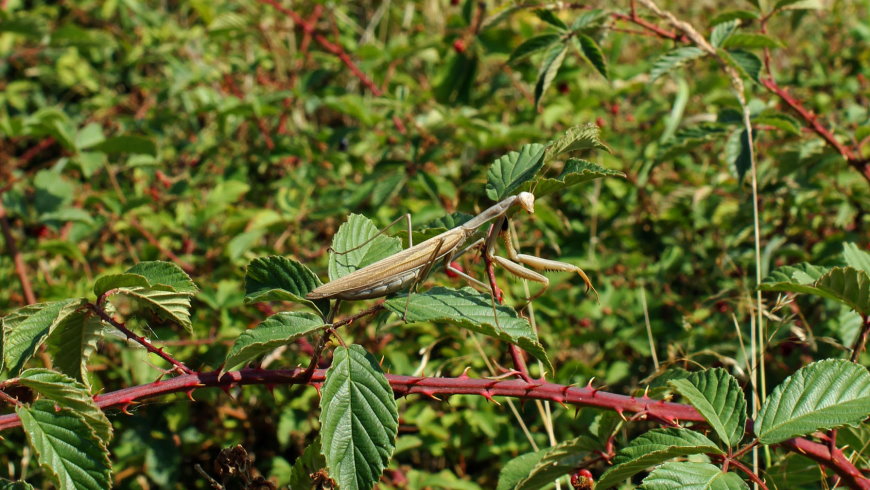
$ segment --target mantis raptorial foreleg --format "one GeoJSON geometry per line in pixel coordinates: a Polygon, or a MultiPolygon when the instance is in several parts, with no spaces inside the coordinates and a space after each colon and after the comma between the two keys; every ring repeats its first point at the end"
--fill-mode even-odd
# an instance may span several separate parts
{"type": "MultiPolygon", "coordinates": [[[[598,296],[589,278],[581,268],[571,264],[518,253],[513,245],[509,227],[505,226],[507,222],[503,216],[494,226],[501,226],[502,230],[499,234],[503,236],[509,259],[494,254],[495,236],[492,231],[487,238],[485,250],[487,258],[507,270],[515,276],[541,283],[544,287],[528,299],[529,303],[540,296],[549,288],[549,278],[524,266],[529,266],[542,271],[554,271],[575,272],[579,274],[587,287],[586,291],[592,290],[598,296]]],[[[492,288],[496,288],[493,283],[492,288]]]]}

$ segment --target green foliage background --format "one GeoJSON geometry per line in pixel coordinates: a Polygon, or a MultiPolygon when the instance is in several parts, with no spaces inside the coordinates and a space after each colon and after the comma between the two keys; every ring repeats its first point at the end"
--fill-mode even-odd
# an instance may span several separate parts
{"type": "MultiPolygon", "coordinates": [[[[95,277],[147,260],[172,260],[187,266],[202,292],[193,299],[193,341],[184,329],[163,325],[136,325],[194,369],[215,370],[235,337],[267,316],[267,309],[242,305],[244,268],[253,258],[273,254],[292,256],[326,277],[326,247],[349,212],[365,214],[382,226],[408,211],[419,225],[456,211],[472,213],[491,204],[485,188],[488,164],[525,143],[548,141],[571,126],[596,120],[613,154],[595,153],[596,163],[624,172],[628,178],[599,180],[537,201],[535,216],[514,219],[522,250],[583,266],[600,293],[600,305],[585,295],[579,278],[554,273],[552,288],[534,304],[537,327],[556,370],[551,380],[581,385],[594,378],[611,391],[627,393],[658,385],[646,333],[643,296],[662,368],[724,367],[744,381],[746,360],[735,325],[748,335],[755,284],[751,192],[741,156],[736,102],[723,72],[709,59],[694,60],[650,83],[649,72],[674,43],[625,31],[605,14],[589,32],[606,62],[608,79],[590,61],[589,47],[571,44],[549,87],[535,86],[551,52],[540,51],[507,64],[512,52],[525,41],[554,29],[531,11],[491,4],[481,26],[475,2],[293,3],[293,9],[306,18],[319,9],[318,31],[344,48],[385,94],[376,98],[350,71],[268,4],[218,1],[148,2],[129,0],[54,2],[7,0],[0,17],[0,184],[3,202],[39,301],[88,295],[95,277]]],[[[246,388],[238,391],[200,390],[194,403],[183,397],[156,400],[131,408],[133,417],[112,411],[114,480],[118,488],[206,488],[194,465],[210,469],[219,449],[239,443],[256,457],[256,469],[285,483],[292,463],[317,432],[318,395],[312,388],[246,388]]],[[[804,261],[840,266],[843,241],[868,247],[870,188],[864,177],[784,110],[759,84],[747,82],[757,133],[763,277],[776,266],[804,261]]],[[[846,140],[867,143],[870,42],[869,2],[834,2],[820,10],[787,10],[769,21],[777,79],[846,140]]],[[[510,412],[479,397],[454,396],[447,402],[400,399],[399,440],[383,488],[407,481],[410,488],[493,488],[504,462],[531,449],[510,412]]],[[[467,365],[480,377],[488,373],[466,330],[428,325],[407,326],[385,317],[341,333],[383,357],[386,372],[458,375],[467,365]]],[[[811,360],[840,356],[859,331],[859,316],[833,302],[804,297],[769,314],[768,387],[811,360]]],[[[116,340],[107,340],[92,360],[91,382],[97,391],[153,381],[161,372],[144,353],[116,340]]],[[[710,20],[732,7],[731,2],[662,2],[708,35],[710,20]]],[[[0,317],[25,302],[6,249],[0,257],[0,317]]],[[[21,468],[22,432],[10,431],[0,443],[0,465],[39,483],[36,465],[21,468]]],[[[594,412],[554,409],[558,440],[583,434],[594,412]]],[[[541,448],[549,444],[533,403],[519,409],[541,448]]],[[[294,344],[269,367],[305,365],[306,356],[294,344]]],[[[523,284],[504,279],[510,303],[522,302],[523,284]]],[[[503,345],[484,341],[485,352],[509,366],[503,345]]],[[[588,9],[558,11],[558,17],[570,25],[588,9]]],[[[463,283],[438,272],[431,281],[458,287],[463,283]]],[[[465,267],[480,277],[482,266],[466,261],[465,267]]],[[[772,311],[776,295],[764,296],[772,311]]]]}

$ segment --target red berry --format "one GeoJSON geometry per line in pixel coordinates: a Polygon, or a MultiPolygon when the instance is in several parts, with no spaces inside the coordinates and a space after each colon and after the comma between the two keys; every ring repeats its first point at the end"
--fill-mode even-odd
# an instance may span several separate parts
{"type": "Polygon", "coordinates": [[[464,53],[466,49],[466,45],[465,43],[462,39],[458,39],[453,42],[453,49],[458,53],[464,53]]]}
{"type": "Polygon", "coordinates": [[[560,94],[567,94],[570,92],[570,88],[567,82],[560,82],[557,87],[558,90],[560,94]]]}
{"type": "Polygon", "coordinates": [[[606,123],[604,119],[601,117],[597,117],[596,120],[596,124],[599,128],[603,128],[604,127],[606,123]]]}
{"type": "Polygon", "coordinates": [[[461,265],[454,261],[450,263],[450,268],[446,269],[446,272],[447,276],[451,278],[455,278],[460,277],[458,273],[451,269],[454,269],[464,273],[465,272],[461,265]]]}
{"type": "Polygon", "coordinates": [[[572,486],[575,490],[591,490],[593,487],[594,480],[592,475],[590,471],[586,469],[580,469],[571,475],[570,482],[572,486]]]}

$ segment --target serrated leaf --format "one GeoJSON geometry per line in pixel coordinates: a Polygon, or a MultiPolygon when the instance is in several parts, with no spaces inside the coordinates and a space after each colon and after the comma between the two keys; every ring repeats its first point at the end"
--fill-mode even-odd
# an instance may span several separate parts
{"type": "Polygon", "coordinates": [[[724,42],[723,47],[730,49],[747,49],[770,48],[778,48],[783,47],[781,42],[769,36],[763,34],[747,33],[737,33],[730,37],[724,42]]]}
{"type": "Polygon", "coordinates": [[[321,441],[319,435],[308,445],[300,456],[295,461],[291,469],[289,479],[288,488],[293,489],[297,488],[302,489],[315,488],[315,484],[310,475],[326,467],[326,461],[321,452],[321,441]]]}
{"type": "Polygon", "coordinates": [[[739,20],[735,19],[716,24],[710,36],[710,43],[715,47],[720,47],[735,31],[740,24],[739,20]]]}
{"type": "Polygon", "coordinates": [[[322,284],[320,280],[312,271],[302,264],[293,260],[279,256],[260,257],[252,261],[247,268],[245,280],[246,303],[269,301],[291,301],[307,305],[324,314],[329,311],[329,302],[320,300],[315,302],[305,299],[306,294],[322,284]]]}
{"type": "Polygon", "coordinates": [[[47,475],[60,490],[102,490],[111,487],[111,467],[108,450],[80,415],[68,408],[55,409],[55,402],[39,399],[30,406],[20,406],[16,409],[29,443],[36,453],[38,462],[47,475]]]}
{"type": "Polygon", "coordinates": [[[846,263],[849,266],[870,275],[870,253],[860,249],[855,243],[847,242],[843,244],[843,256],[846,263]]]}
{"type": "Polygon", "coordinates": [[[779,291],[812,294],[843,303],[862,315],[870,315],[870,276],[863,271],[850,267],[835,267],[820,275],[812,283],[813,276],[823,269],[814,266],[804,265],[799,268],[791,266],[781,267],[775,271],[758,286],[759,291],[779,291]]]}
{"type": "Polygon", "coordinates": [[[384,304],[386,308],[401,316],[405,313],[405,307],[407,301],[407,314],[405,318],[407,322],[444,322],[457,325],[518,346],[542,362],[549,372],[553,372],[552,365],[531,326],[526,319],[518,317],[516,311],[509,307],[501,305],[496,306],[498,314],[498,327],[495,322],[490,296],[468,287],[458,290],[436,287],[423,293],[410,295],[410,301],[404,296],[389,299],[384,304]]]}
{"type": "Polygon", "coordinates": [[[487,183],[486,188],[487,196],[494,201],[499,201],[513,194],[520,186],[534,178],[544,164],[543,159],[547,146],[539,144],[526,144],[518,151],[513,151],[495,160],[489,168],[487,174],[487,183]]]}
{"type": "Polygon", "coordinates": [[[512,52],[508,60],[508,63],[512,63],[522,59],[534,53],[547,47],[560,40],[561,36],[557,34],[546,34],[544,35],[536,36],[526,40],[512,52]]]}
{"type": "Polygon", "coordinates": [[[722,450],[712,441],[700,433],[688,429],[678,428],[662,428],[651,430],[632,440],[628,446],[620,450],[613,460],[613,464],[601,477],[595,487],[602,490],[614,486],[638,473],[675,457],[706,453],[719,454],[724,454],[722,450]]]}
{"type": "Polygon", "coordinates": [[[140,287],[124,288],[118,289],[113,297],[122,296],[129,299],[133,307],[133,312],[138,316],[142,316],[148,321],[170,322],[182,326],[188,333],[192,333],[192,325],[190,315],[191,300],[189,294],[176,292],[167,286],[157,285],[146,288],[140,287]]]}
{"type": "Polygon", "coordinates": [[[659,466],[644,479],[640,488],[644,490],[741,490],[750,488],[736,473],[725,473],[719,468],[709,463],[691,462],[670,462],[659,466]]]}
{"type": "Polygon", "coordinates": [[[163,285],[171,287],[176,292],[193,296],[198,292],[198,288],[188,274],[176,264],[164,261],[145,261],[137,264],[127,270],[126,273],[131,274],[136,274],[144,277],[149,281],[151,286],[158,285],[163,285]]]}
{"type": "Polygon", "coordinates": [[[95,281],[93,291],[98,298],[110,290],[122,288],[141,287],[147,288],[151,285],[146,277],[138,274],[120,273],[122,274],[110,274],[101,276],[95,281]]]}
{"type": "Polygon", "coordinates": [[[585,34],[579,33],[576,38],[580,45],[582,51],[587,60],[591,63],[602,76],[606,79],[608,78],[608,71],[604,55],[601,49],[593,38],[585,34]]]}
{"type": "Polygon", "coordinates": [[[536,109],[540,105],[543,95],[552,83],[560,68],[565,58],[567,51],[567,46],[564,42],[552,47],[539,69],[534,91],[535,105],[536,109]]]}
{"type": "Polygon", "coordinates": [[[108,447],[112,437],[112,426],[105,414],[96,404],[86,386],[70,377],[58,372],[42,368],[27,369],[19,375],[19,384],[26,386],[63,407],[69,408],[81,416],[94,431],[95,435],[108,447]]]}
{"type": "Polygon", "coordinates": [[[96,350],[98,342],[103,336],[105,325],[99,317],[89,310],[78,309],[73,313],[67,316],[57,324],[46,340],[51,357],[53,367],[65,374],[83,383],[86,387],[90,386],[87,372],[87,364],[90,357],[96,350]]]}
{"type": "Polygon", "coordinates": [[[57,324],[86,304],[86,300],[82,298],[30,305],[13,311],[1,319],[3,334],[3,363],[12,375],[16,374],[22,370],[25,364],[34,354],[53,330],[57,324]]]}
{"type": "Polygon", "coordinates": [[[332,365],[327,372],[322,391],[320,421],[321,425],[322,453],[325,457],[330,476],[344,490],[371,489],[377,481],[390,459],[394,450],[398,426],[398,410],[393,391],[376,360],[359,345],[352,345],[348,348],[341,347],[335,348],[332,365]]]}
{"type": "Polygon", "coordinates": [[[539,9],[534,11],[535,15],[540,19],[545,22],[553,26],[563,30],[567,30],[567,25],[560,19],[556,15],[552,10],[544,9],[539,9]]]}
{"type": "Polygon", "coordinates": [[[774,444],[791,438],[846,425],[856,426],[870,416],[870,375],[865,367],[843,360],[831,359],[813,363],[800,369],[775,388],[762,407],[754,426],[755,432],[762,444],[774,444]]]}
{"type": "Polygon", "coordinates": [[[608,177],[620,177],[625,178],[625,174],[620,171],[605,168],[590,162],[584,160],[572,158],[568,160],[559,176],[555,178],[542,178],[531,184],[524,185],[523,189],[534,187],[534,192],[537,198],[562,190],[569,187],[601,178],[608,177]]]}
{"type": "Polygon", "coordinates": [[[611,153],[612,151],[600,138],[600,128],[594,123],[586,123],[586,124],[570,127],[564,134],[553,140],[547,145],[546,152],[544,156],[544,163],[548,163],[552,161],[557,157],[563,154],[574,151],[580,151],[590,149],[599,149],[611,153]]]}
{"type": "Polygon", "coordinates": [[[667,383],[673,387],[693,406],[701,413],[723,442],[730,447],[737,445],[742,439],[745,431],[746,411],[746,403],[744,394],[736,379],[721,368],[716,368],[690,374],[687,378],[672,380],[667,383]]]}
{"type": "Polygon", "coordinates": [[[685,64],[690,61],[701,57],[706,53],[698,47],[684,47],[672,50],[662,55],[654,61],[650,74],[649,84],[653,82],[665,74],[685,64]]]}
{"type": "Polygon", "coordinates": [[[123,135],[109,138],[89,148],[92,151],[96,151],[111,154],[121,154],[125,153],[134,154],[144,154],[153,156],[157,156],[157,147],[153,140],[146,137],[134,135],[123,135]]]}
{"type": "Polygon", "coordinates": [[[570,30],[574,31],[595,26],[608,18],[608,11],[601,9],[590,9],[577,16],[571,25],[570,30]]]}
{"type": "Polygon", "coordinates": [[[320,316],[305,312],[282,312],[271,316],[254,328],[245,331],[237,338],[227,354],[222,372],[230,371],[237,366],[248,362],[280,346],[291,343],[303,336],[322,329],[326,326],[320,316]]]}
{"type": "Polygon", "coordinates": [[[546,449],[533,452],[526,453],[516,457],[507,462],[502,468],[499,474],[499,478],[496,490],[514,490],[519,482],[528,476],[532,470],[546,453],[546,449]]]}
{"type": "Polygon", "coordinates": [[[737,177],[738,183],[742,183],[744,175],[751,169],[751,152],[748,131],[744,130],[734,131],[729,137],[725,146],[725,159],[734,167],[737,177]]]}
{"type": "Polygon", "coordinates": [[[753,53],[740,49],[734,49],[732,50],[719,50],[719,53],[724,53],[723,58],[728,61],[746,77],[757,82],[762,68],[762,62],[760,58],[753,53]]]}
{"type": "Polygon", "coordinates": [[[328,269],[330,280],[335,280],[373,263],[402,251],[402,243],[400,239],[388,236],[382,234],[378,236],[379,231],[372,221],[362,215],[356,214],[351,214],[346,222],[340,226],[332,241],[332,250],[336,252],[330,252],[328,269]]]}
{"type": "MultiPolygon", "coordinates": [[[[762,281],[762,285],[770,285],[778,283],[792,283],[802,285],[812,284],[829,271],[829,269],[807,263],[801,263],[794,265],[780,267],[775,270],[762,281]]],[[[767,286],[761,290],[768,290],[767,286]]]]}
{"type": "Polygon", "coordinates": [[[598,444],[592,439],[586,436],[580,436],[574,439],[565,441],[551,448],[542,451],[542,456],[539,460],[531,469],[528,475],[517,483],[515,490],[533,490],[545,487],[550,484],[556,479],[569,473],[576,469],[583,460],[588,456],[589,452],[597,448],[598,444]]]}

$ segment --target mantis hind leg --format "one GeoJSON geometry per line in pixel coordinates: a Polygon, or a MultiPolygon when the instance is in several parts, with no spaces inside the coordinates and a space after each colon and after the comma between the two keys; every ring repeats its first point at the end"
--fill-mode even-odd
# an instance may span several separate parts
{"type": "MultiPolygon", "coordinates": [[[[402,319],[406,321],[408,309],[412,292],[415,292],[418,285],[428,274],[431,270],[439,254],[443,244],[443,239],[439,239],[433,251],[430,255],[425,266],[420,271],[411,286],[409,287],[402,319]]],[[[451,255],[448,260],[453,256],[451,255]]]]}

